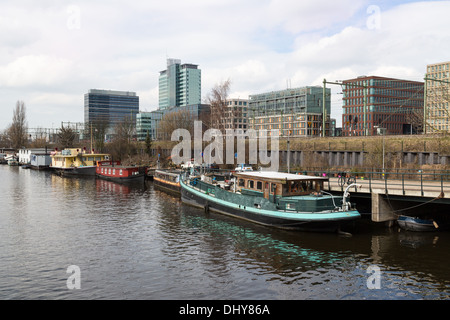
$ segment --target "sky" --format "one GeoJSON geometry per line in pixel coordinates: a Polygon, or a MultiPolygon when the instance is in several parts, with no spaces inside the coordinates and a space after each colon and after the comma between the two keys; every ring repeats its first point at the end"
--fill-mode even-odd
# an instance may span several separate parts
{"type": "MultiPolygon", "coordinates": [[[[247,98],[252,94],[322,84],[324,79],[332,82],[372,75],[423,81],[427,64],[450,61],[450,1],[286,0],[169,0],[163,1],[85,0],[0,0],[0,132],[12,122],[14,108],[17,101],[25,101],[29,128],[59,128],[62,122],[84,122],[84,95],[90,89],[103,89],[133,91],[140,97],[140,111],[150,111],[158,109],[158,82],[159,72],[166,69],[166,58],[180,59],[182,63],[197,64],[202,71],[202,98],[206,98],[212,87],[226,80],[231,80],[230,98],[247,98]]],[[[341,125],[342,97],[340,85],[330,85],[332,96],[331,114],[341,125]]]]}

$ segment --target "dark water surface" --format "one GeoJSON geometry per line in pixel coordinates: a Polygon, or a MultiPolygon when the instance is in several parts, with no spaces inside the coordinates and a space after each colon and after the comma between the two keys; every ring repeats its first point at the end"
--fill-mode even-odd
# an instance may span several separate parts
{"type": "Polygon", "coordinates": [[[352,237],[344,237],[333,234],[300,233],[275,230],[232,219],[186,206],[177,198],[154,189],[152,181],[143,186],[127,186],[95,179],[64,178],[48,173],[1,165],[0,171],[0,299],[253,299],[443,299],[450,298],[450,233],[414,233],[379,227],[375,228],[366,221],[360,221],[352,237]],[[74,274],[67,272],[68,266],[78,266],[80,289],[68,289],[68,281],[74,274]],[[379,283],[374,280],[379,273],[379,283]]]}

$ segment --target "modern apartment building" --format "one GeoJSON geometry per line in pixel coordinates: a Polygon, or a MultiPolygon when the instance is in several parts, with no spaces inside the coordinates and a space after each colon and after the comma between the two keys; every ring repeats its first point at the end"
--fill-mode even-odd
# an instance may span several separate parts
{"type": "Polygon", "coordinates": [[[198,65],[190,64],[181,64],[181,60],[177,59],[167,59],[167,69],[160,72],[159,81],[159,109],[163,110],[170,107],[179,106],[195,105],[201,103],[201,71],[198,67],[198,65]]]}
{"type": "Polygon", "coordinates": [[[424,113],[425,133],[442,132],[450,132],[450,111],[449,107],[450,97],[450,62],[443,62],[434,64],[427,65],[426,80],[426,100],[424,113]]]}
{"type": "Polygon", "coordinates": [[[358,136],[373,135],[377,134],[378,128],[386,133],[391,135],[416,133],[421,125],[418,124],[417,116],[423,114],[424,88],[424,83],[421,82],[374,76],[363,76],[356,78],[343,81],[343,99],[342,136],[358,136]]]}
{"type": "Polygon", "coordinates": [[[319,136],[322,134],[323,116],[325,116],[325,133],[328,137],[331,132],[331,122],[330,117],[331,105],[330,101],[331,89],[325,88],[325,115],[323,115],[323,87],[313,86],[314,87],[291,88],[284,90],[252,95],[249,98],[249,120],[250,128],[257,130],[267,130],[278,129],[280,136],[300,137],[315,136],[319,136]]]}
{"type": "Polygon", "coordinates": [[[239,136],[245,134],[247,130],[249,125],[248,120],[249,116],[248,103],[248,99],[228,99],[225,103],[226,105],[220,117],[213,117],[211,120],[211,127],[220,130],[224,133],[226,132],[226,129],[234,129],[234,136],[239,136]]]}
{"type": "Polygon", "coordinates": [[[135,123],[137,114],[139,113],[139,96],[134,92],[123,91],[103,90],[92,89],[84,95],[84,117],[85,127],[89,128],[90,124],[100,124],[106,127],[111,131],[119,123],[127,119],[135,123]]]}

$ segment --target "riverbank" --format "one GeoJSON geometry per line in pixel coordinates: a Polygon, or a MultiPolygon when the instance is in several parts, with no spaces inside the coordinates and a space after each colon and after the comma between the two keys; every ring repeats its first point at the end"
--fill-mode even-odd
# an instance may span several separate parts
{"type": "MultiPolygon", "coordinates": [[[[319,168],[356,170],[362,168],[383,168],[395,171],[401,169],[412,170],[443,171],[450,170],[450,165],[437,158],[450,155],[450,136],[444,135],[413,135],[409,136],[381,136],[359,137],[289,138],[289,149],[293,158],[295,153],[302,153],[302,161],[290,162],[292,170],[301,170],[319,168]],[[352,153],[354,152],[365,155],[356,163],[330,164],[327,158],[322,156],[328,152],[352,153]],[[432,154],[433,160],[423,159],[419,156],[407,158],[408,153],[432,154]]],[[[162,160],[170,160],[171,149],[179,143],[175,141],[152,141],[152,154],[160,154],[162,160]]],[[[280,152],[288,151],[288,139],[280,136],[279,147],[280,152]]],[[[280,157],[280,168],[287,169],[287,157],[280,157]]],[[[246,150],[248,159],[248,140],[246,150]]]]}

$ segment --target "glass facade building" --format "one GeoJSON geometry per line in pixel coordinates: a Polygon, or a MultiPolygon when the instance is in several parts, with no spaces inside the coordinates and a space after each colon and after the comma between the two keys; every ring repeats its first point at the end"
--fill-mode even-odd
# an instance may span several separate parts
{"type": "MultiPolygon", "coordinates": [[[[308,136],[318,136],[322,133],[323,119],[323,87],[313,87],[291,88],[284,90],[252,95],[249,96],[249,104],[248,113],[250,128],[257,130],[266,130],[279,129],[279,136],[305,137],[308,136]]],[[[330,118],[331,104],[331,89],[327,88],[325,90],[326,130],[325,135],[331,135],[331,122],[330,118]]]]}
{"type": "Polygon", "coordinates": [[[377,135],[377,128],[384,128],[386,133],[393,135],[414,133],[413,119],[415,115],[423,114],[424,94],[424,83],[414,81],[391,78],[372,76],[363,76],[357,78],[343,81],[343,99],[342,132],[344,136],[352,136],[377,135]]]}
{"type": "Polygon", "coordinates": [[[179,106],[195,105],[201,103],[201,71],[196,64],[181,64],[181,60],[175,59],[167,59],[167,69],[160,72],[159,81],[159,109],[163,110],[170,107],[179,106]]]}
{"type": "Polygon", "coordinates": [[[136,116],[139,112],[139,96],[137,96],[135,92],[122,91],[104,90],[91,89],[84,97],[84,117],[85,125],[92,123],[104,124],[112,131],[116,125],[127,119],[132,121],[132,123],[136,123],[136,116]]]}
{"type": "Polygon", "coordinates": [[[161,119],[167,114],[175,112],[183,111],[187,111],[192,115],[192,121],[205,119],[209,119],[210,115],[210,106],[205,104],[196,104],[194,105],[188,105],[181,107],[172,107],[164,109],[159,109],[154,111],[148,112],[142,112],[137,115],[136,126],[137,139],[140,141],[145,141],[148,132],[152,140],[156,140],[161,138],[158,132],[158,128],[160,124],[161,119]]]}
{"type": "Polygon", "coordinates": [[[137,114],[136,121],[136,132],[138,141],[145,141],[148,133],[151,139],[155,140],[157,136],[157,126],[163,115],[162,111],[156,110],[158,111],[146,112],[141,112],[137,114]]]}

